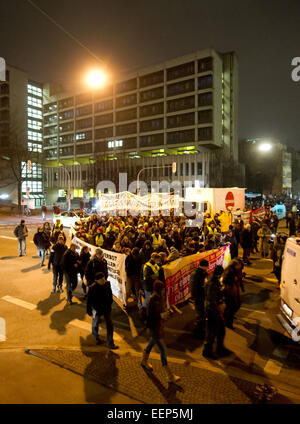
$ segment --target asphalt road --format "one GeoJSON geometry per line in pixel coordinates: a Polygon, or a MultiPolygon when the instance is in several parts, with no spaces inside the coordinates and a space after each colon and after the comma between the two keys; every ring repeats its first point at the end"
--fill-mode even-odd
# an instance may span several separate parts
{"type": "MultiPolygon", "coordinates": [[[[111,354],[105,346],[96,346],[90,334],[92,320],[87,314],[80,284],[75,293],[75,305],[67,306],[65,293],[51,295],[52,273],[41,267],[32,238],[37,224],[29,224],[30,235],[27,244],[27,257],[18,257],[17,243],[13,235],[13,226],[8,226],[5,220],[0,221],[0,258],[2,279],[0,285],[0,315],[6,321],[6,341],[0,341],[0,403],[150,403],[156,400],[142,387],[157,389],[157,401],[161,403],[160,396],[165,403],[188,402],[188,393],[193,393],[193,374],[198,373],[198,381],[203,377],[207,385],[206,391],[227,382],[237,379],[249,384],[267,384],[275,387],[279,394],[273,397],[271,403],[300,403],[300,346],[293,343],[281,327],[276,318],[278,312],[280,294],[273,276],[271,261],[253,254],[253,266],[246,268],[247,276],[242,308],[238,312],[234,330],[226,330],[225,345],[235,353],[224,360],[209,361],[202,357],[202,342],[194,338],[192,333],[194,314],[193,306],[188,302],[180,306],[179,311],[174,313],[166,323],[166,338],[170,367],[181,376],[186,395],[180,401],[166,390],[160,369],[158,352],[155,348],[151,357],[157,370],[156,378],[140,373],[139,361],[148,338],[134,311],[128,316],[115,304],[113,308],[113,319],[115,326],[115,341],[120,347],[116,354],[111,354]],[[110,364],[106,371],[99,375],[91,367],[101,368],[101,363],[110,364]],[[24,353],[28,350],[37,356],[24,353]],[[126,380],[131,381],[130,386],[126,385],[126,380]]],[[[240,390],[232,389],[228,382],[228,397],[223,389],[223,397],[211,397],[211,402],[246,403],[248,398],[240,390]]],[[[204,393],[200,393],[190,397],[190,402],[205,403],[204,393]]],[[[105,324],[100,333],[105,339],[105,324]]]]}

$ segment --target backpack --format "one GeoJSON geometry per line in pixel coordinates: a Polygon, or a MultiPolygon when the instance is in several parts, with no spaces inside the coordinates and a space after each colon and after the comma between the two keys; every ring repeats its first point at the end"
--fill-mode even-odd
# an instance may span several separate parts
{"type": "Polygon", "coordinates": [[[18,226],[16,227],[15,228],[13,233],[15,237],[18,237],[18,226]]]}

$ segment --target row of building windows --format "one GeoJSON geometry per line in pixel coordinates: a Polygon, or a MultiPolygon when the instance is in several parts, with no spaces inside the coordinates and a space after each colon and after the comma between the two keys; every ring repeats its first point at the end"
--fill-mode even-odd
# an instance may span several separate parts
{"type": "Polygon", "coordinates": [[[28,106],[33,106],[40,109],[42,108],[42,99],[36,98],[37,97],[28,96],[27,99],[28,106]]]}
{"type": "Polygon", "coordinates": [[[42,152],[42,145],[40,144],[28,142],[28,151],[35,152],[43,153],[42,152]]]}
{"type": "Polygon", "coordinates": [[[34,163],[31,163],[31,168],[30,172],[28,171],[27,162],[22,162],[21,165],[21,172],[22,178],[42,178],[42,166],[38,164],[34,163]]]}
{"type": "MultiPolygon", "coordinates": [[[[188,113],[190,114],[185,114],[173,116],[167,118],[167,128],[172,128],[193,125],[195,124],[194,113],[188,113]]],[[[168,102],[168,108],[169,112],[193,108],[195,104],[194,96],[184,98],[168,102]]],[[[140,131],[144,132],[149,131],[163,129],[163,119],[154,119],[156,120],[140,121],[140,131]]],[[[129,124],[118,125],[116,128],[116,135],[125,135],[137,132],[137,123],[131,123],[129,124]]],[[[209,110],[198,111],[198,119],[199,123],[212,123],[212,110],[209,110]]],[[[113,113],[95,117],[95,125],[103,125],[112,123],[113,119],[113,113]]],[[[212,105],[212,97],[211,93],[206,93],[199,95],[198,101],[200,106],[208,106],[212,105]]],[[[113,136],[113,128],[111,127],[106,128],[96,129],[96,138],[101,138],[113,136]]],[[[76,130],[92,127],[92,118],[87,118],[76,121],[76,130]]],[[[117,113],[117,117],[125,120],[135,117],[137,113],[136,109],[130,109],[130,110],[117,113]]],[[[59,128],[60,132],[73,131],[74,129],[74,123],[72,122],[60,124],[59,128]]],[[[163,112],[163,103],[151,105],[152,109],[152,113],[157,112],[163,112]]],[[[45,135],[50,135],[57,132],[57,127],[52,127],[48,128],[45,128],[45,135]]],[[[34,129],[38,129],[42,126],[39,124],[35,124],[34,129]]],[[[151,111],[147,105],[148,110],[140,114],[151,113],[151,111]]],[[[33,125],[31,122],[31,129],[33,125]]]]}
{"type": "Polygon", "coordinates": [[[23,181],[22,184],[22,193],[24,193],[24,194],[28,191],[31,193],[42,193],[42,182],[40,181],[23,181]]]}
{"type": "Polygon", "coordinates": [[[42,111],[38,109],[30,108],[30,106],[27,110],[28,116],[34,118],[36,118],[42,120],[42,111]]]}
{"type": "Polygon", "coordinates": [[[27,90],[28,94],[31,94],[38,97],[42,97],[42,88],[40,88],[31,84],[28,84],[27,86],[27,90]]]}

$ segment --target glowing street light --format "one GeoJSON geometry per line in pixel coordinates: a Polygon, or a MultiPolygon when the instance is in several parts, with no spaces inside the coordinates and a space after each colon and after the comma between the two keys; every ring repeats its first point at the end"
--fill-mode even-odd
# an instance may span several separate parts
{"type": "Polygon", "coordinates": [[[92,88],[99,88],[103,86],[106,83],[107,79],[107,75],[104,71],[100,70],[91,70],[86,76],[86,83],[92,88]]]}
{"type": "Polygon", "coordinates": [[[264,142],[262,143],[258,146],[258,150],[261,152],[269,152],[272,148],[272,144],[268,142],[264,142]]]}

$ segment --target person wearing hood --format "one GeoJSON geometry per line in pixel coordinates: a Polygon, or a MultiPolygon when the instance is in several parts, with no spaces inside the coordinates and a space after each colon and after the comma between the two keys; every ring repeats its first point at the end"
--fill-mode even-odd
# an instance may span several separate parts
{"type": "Polygon", "coordinates": [[[196,326],[194,332],[197,337],[204,340],[205,334],[205,309],[204,305],[205,297],[204,288],[207,280],[208,274],[207,269],[208,271],[209,264],[206,259],[202,259],[199,264],[198,268],[192,272],[190,279],[190,285],[191,299],[195,302],[196,318],[196,326]]]}
{"type": "Polygon", "coordinates": [[[151,257],[153,250],[151,243],[149,240],[146,240],[143,246],[141,250],[140,248],[140,254],[143,264],[149,261],[151,257]]]}

